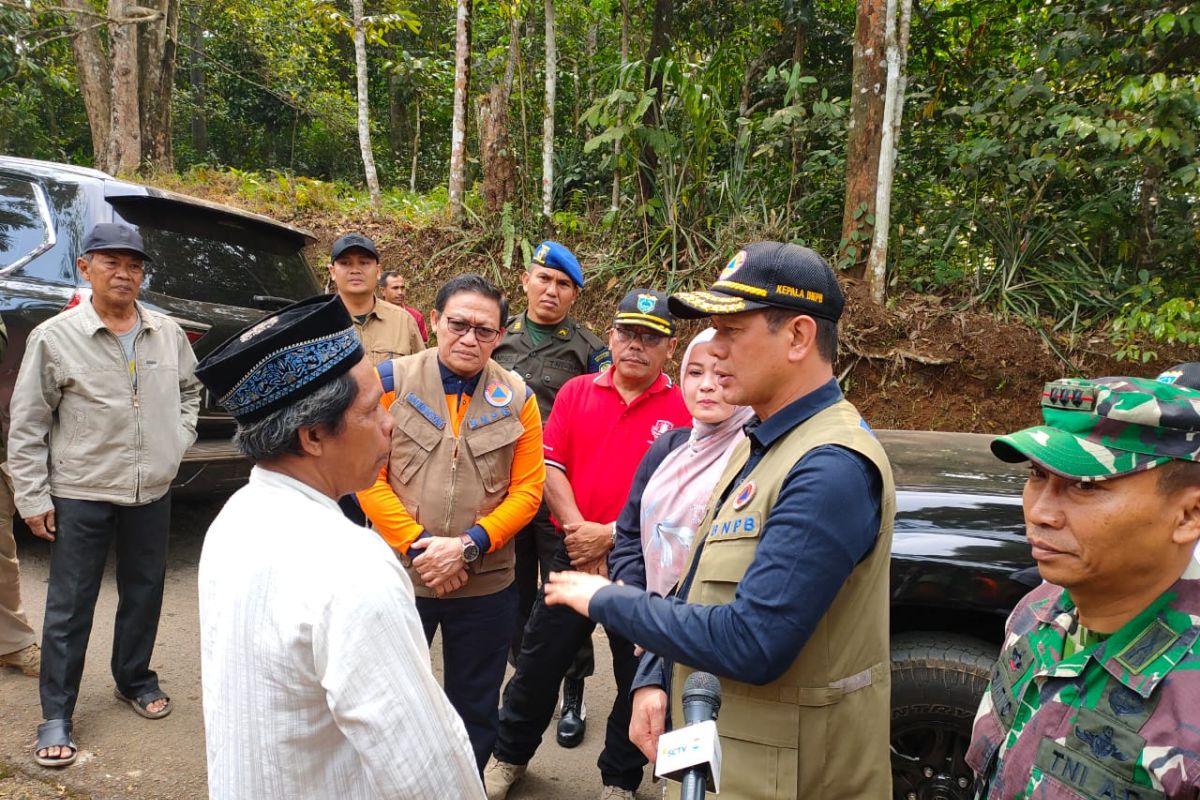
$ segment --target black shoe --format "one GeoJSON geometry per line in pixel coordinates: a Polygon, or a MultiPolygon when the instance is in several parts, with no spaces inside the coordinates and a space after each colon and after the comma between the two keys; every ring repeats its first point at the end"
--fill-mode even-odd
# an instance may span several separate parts
{"type": "Polygon", "coordinates": [[[562,698],[560,719],[558,723],[556,740],[559,745],[565,748],[572,748],[577,746],[582,742],[586,729],[586,708],[583,701],[584,687],[584,680],[567,678],[562,683],[562,698]]]}

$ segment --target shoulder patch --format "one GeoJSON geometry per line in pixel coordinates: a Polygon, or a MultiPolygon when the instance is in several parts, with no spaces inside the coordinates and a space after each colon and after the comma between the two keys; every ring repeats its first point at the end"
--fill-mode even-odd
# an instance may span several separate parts
{"type": "Polygon", "coordinates": [[[384,392],[395,392],[395,386],[394,365],[391,359],[381,362],[376,368],[377,372],[380,378],[384,392]]]}
{"type": "Polygon", "coordinates": [[[446,424],[445,420],[413,393],[409,392],[404,398],[405,402],[417,410],[422,416],[439,430],[444,429],[446,424]]]}
{"type": "Polygon", "coordinates": [[[610,351],[606,346],[592,352],[589,357],[587,368],[587,372],[591,373],[598,372],[603,372],[609,369],[612,365],[612,357],[610,351]]]}

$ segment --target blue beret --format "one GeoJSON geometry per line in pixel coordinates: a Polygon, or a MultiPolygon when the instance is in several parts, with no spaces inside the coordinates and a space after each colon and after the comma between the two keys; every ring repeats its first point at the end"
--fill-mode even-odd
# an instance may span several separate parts
{"type": "Polygon", "coordinates": [[[535,250],[532,259],[533,264],[559,270],[567,274],[578,287],[582,288],[585,283],[581,266],[577,258],[566,246],[553,241],[547,240],[539,244],[535,250]]]}

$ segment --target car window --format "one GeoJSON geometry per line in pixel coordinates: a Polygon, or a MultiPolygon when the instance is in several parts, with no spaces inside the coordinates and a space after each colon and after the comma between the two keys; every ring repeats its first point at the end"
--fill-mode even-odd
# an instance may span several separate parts
{"type": "Polygon", "coordinates": [[[113,204],[120,217],[139,228],[152,261],[146,265],[145,289],[176,297],[218,304],[264,309],[278,307],[282,299],[301,300],[320,292],[319,286],[302,253],[304,241],[294,233],[240,217],[143,197],[113,204]]]}
{"type": "Polygon", "coordinates": [[[42,247],[48,240],[48,231],[33,184],[27,180],[0,174],[0,269],[8,267],[42,247]]]}

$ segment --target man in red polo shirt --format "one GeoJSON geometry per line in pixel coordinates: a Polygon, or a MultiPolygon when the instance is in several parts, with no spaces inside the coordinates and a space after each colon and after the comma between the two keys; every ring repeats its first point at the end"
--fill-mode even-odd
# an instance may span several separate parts
{"type": "MultiPolygon", "coordinates": [[[[626,500],[637,466],[656,437],[675,427],[692,424],[680,391],[662,371],[676,348],[674,317],[667,310],[665,293],[635,288],[621,301],[609,337],[613,368],[595,375],[584,375],[571,379],[559,391],[543,434],[547,473],[544,494],[557,525],[564,535],[552,569],[606,572],[607,555],[612,546],[614,524],[626,500]]],[[[595,624],[563,606],[547,607],[540,592],[527,624],[514,675],[505,687],[498,740],[484,776],[489,800],[499,800],[523,776],[553,715],[559,686],[580,645],[590,637],[595,624]]],[[[608,722],[605,747],[598,760],[606,798],[633,798],[647,759],[627,740],[630,715],[629,687],[637,666],[631,642],[608,634],[618,692],[608,722]]]]}

